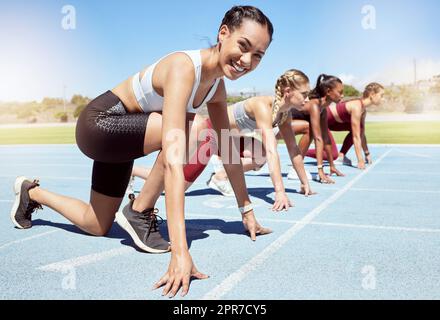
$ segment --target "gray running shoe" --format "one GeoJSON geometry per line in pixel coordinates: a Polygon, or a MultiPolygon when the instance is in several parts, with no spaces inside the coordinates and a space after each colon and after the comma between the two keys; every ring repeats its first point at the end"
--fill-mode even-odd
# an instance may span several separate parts
{"type": "Polygon", "coordinates": [[[30,181],[25,177],[21,176],[21,177],[16,178],[14,186],[15,199],[10,215],[12,221],[17,228],[23,229],[27,229],[32,227],[32,213],[38,209],[42,209],[41,204],[31,199],[30,200],[29,191],[30,190],[40,185],[39,184],[38,180],[30,181]]]}
{"type": "Polygon", "coordinates": [[[352,161],[352,160],[345,156],[344,155],[343,161],[343,165],[348,166],[353,166],[352,161]]]}
{"type": "Polygon", "coordinates": [[[123,209],[124,210],[116,212],[116,221],[131,237],[136,245],[142,250],[151,253],[164,253],[170,251],[170,243],[163,239],[159,231],[158,225],[162,223],[163,221],[161,217],[157,215],[158,209],[147,209],[142,212],[138,212],[132,209],[133,200],[130,201],[123,209]],[[157,218],[161,218],[159,223],[157,218]]]}

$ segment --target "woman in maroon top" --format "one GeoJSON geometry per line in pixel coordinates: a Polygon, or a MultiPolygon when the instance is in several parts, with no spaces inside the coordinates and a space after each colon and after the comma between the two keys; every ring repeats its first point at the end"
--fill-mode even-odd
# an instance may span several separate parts
{"type": "MultiPolygon", "coordinates": [[[[370,164],[372,163],[371,155],[368,149],[367,140],[365,134],[365,120],[368,106],[377,105],[381,103],[384,93],[384,87],[377,83],[370,83],[365,89],[362,98],[341,102],[337,104],[333,104],[327,107],[328,129],[332,131],[349,131],[343,143],[343,145],[339,153],[339,159],[345,164],[351,164],[351,160],[345,156],[354,143],[358,163],[357,166],[360,169],[365,169],[366,162],[370,164]],[[365,160],[363,159],[362,152],[364,152],[365,160]]],[[[316,158],[316,151],[312,149],[307,152],[307,156],[316,158]]],[[[333,150],[337,147],[334,143],[333,150]]],[[[335,139],[331,139],[333,144],[335,139]]],[[[325,160],[328,155],[324,155],[325,160]]]]}
{"type": "Polygon", "coordinates": [[[330,104],[339,102],[343,97],[343,82],[338,78],[330,75],[322,74],[318,77],[316,87],[309,93],[309,100],[302,108],[296,108],[291,110],[292,121],[291,124],[295,134],[301,134],[303,135],[298,144],[302,154],[306,154],[313,139],[314,140],[317,152],[315,152],[318,166],[318,180],[323,183],[335,183],[330,177],[324,173],[323,167],[324,153],[329,154],[330,174],[335,174],[342,177],[344,175],[337,170],[332,159],[338,157],[337,150],[332,150],[333,143],[327,125],[327,108],[330,104]]]}

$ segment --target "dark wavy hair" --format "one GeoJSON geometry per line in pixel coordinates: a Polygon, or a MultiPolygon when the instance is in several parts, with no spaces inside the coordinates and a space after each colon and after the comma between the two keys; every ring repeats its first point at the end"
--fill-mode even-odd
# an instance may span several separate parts
{"type": "Polygon", "coordinates": [[[263,26],[266,26],[271,42],[273,35],[274,29],[272,24],[268,17],[259,9],[253,6],[233,6],[230,10],[226,12],[219,29],[220,30],[221,26],[226,25],[231,31],[231,32],[238,28],[242,25],[244,19],[248,19],[256,22],[263,26]]]}
{"type": "Polygon", "coordinates": [[[317,80],[316,87],[311,91],[309,95],[309,99],[317,99],[325,97],[328,89],[332,89],[336,87],[337,83],[343,84],[343,82],[337,77],[329,75],[324,74],[320,74],[317,80]]]}

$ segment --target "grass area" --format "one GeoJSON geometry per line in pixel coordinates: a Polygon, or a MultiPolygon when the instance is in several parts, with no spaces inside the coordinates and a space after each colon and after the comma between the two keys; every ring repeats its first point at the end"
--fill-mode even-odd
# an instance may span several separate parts
{"type": "Polygon", "coordinates": [[[75,144],[75,127],[57,127],[13,128],[0,128],[0,144],[71,144],[75,144]]]}
{"type": "MultiPolygon", "coordinates": [[[[366,124],[366,132],[368,143],[375,144],[440,144],[440,121],[427,121],[425,122],[372,122],[366,124]]],[[[333,132],[335,138],[338,143],[342,143],[342,142],[346,135],[346,132],[333,132]]]]}
{"type": "MultiPolygon", "coordinates": [[[[382,144],[440,144],[440,121],[430,121],[428,122],[377,122],[367,123],[367,137],[369,143],[382,144]]],[[[39,127],[37,128],[0,128],[0,144],[75,144],[75,127],[39,127]]],[[[346,134],[345,132],[333,132],[335,138],[338,143],[342,142],[346,134]]]]}

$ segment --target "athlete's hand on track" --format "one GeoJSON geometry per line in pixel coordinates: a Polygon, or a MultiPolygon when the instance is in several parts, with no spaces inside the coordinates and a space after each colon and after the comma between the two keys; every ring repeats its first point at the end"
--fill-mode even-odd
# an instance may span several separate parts
{"type": "Polygon", "coordinates": [[[302,194],[306,196],[307,197],[311,195],[313,195],[317,194],[316,192],[312,191],[309,185],[303,185],[302,183],[301,187],[300,194],[302,194]]]}
{"type": "Polygon", "coordinates": [[[262,227],[257,221],[254,214],[253,210],[249,211],[249,212],[242,214],[242,219],[244,227],[248,232],[250,236],[252,241],[256,241],[256,236],[259,235],[263,235],[268,234],[273,232],[271,229],[262,227]]]}
{"type": "Polygon", "coordinates": [[[366,155],[366,159],[365,159],[367,164],[371,165],[373,163],[371,154],[370,153],[367,157],[366,155]]]}
{"type": "Polygon", "coordinates": [[[163,277],[154,285],[153,290],[157,289],[163,286],[165,286],[162,293],[163,297],[167,295],[171,298],[175,296],[178,292],[180,288],[182,288],[181,293],[182,298],[188,293],[190,284],[191,277],[198,279],[205,279],[209,278],[209,276],[198,271],[193,262],[190,254],[188,250],[182,252],[176,253],[172,251],[171,256],[171,260],[167,271],[163,277]]]}
{"type": "Polygon", "coordinates": [[[359,169],[364,170],[366,167],[366,165],[364,161],[360,161],[362,162],[358,162],[357,167],[359,169]]]}
{"type": "Polygon", "coordinates": [[[276,192],[275,199],[275,201],[272,207],[272,211],[276,211],[276,212],[284,210],[285,211],[287,211],[290,207],[294,207],[292,203],[285,192],[283,191],[279,191],[281,192],[276,192]]]}
{"type": "Polygon", "coordinates": [[[341,172],[335,167],[330,167],[330,175],[336,174],[338,176],[346,176],[341,172]]]}
{"type": "Polygon", "coordinates": [[[319,182],[323,184],[333,184],[336,182],[333,180],[322,171],[320,170],[318,174],[319,176],[319,182]]]}

